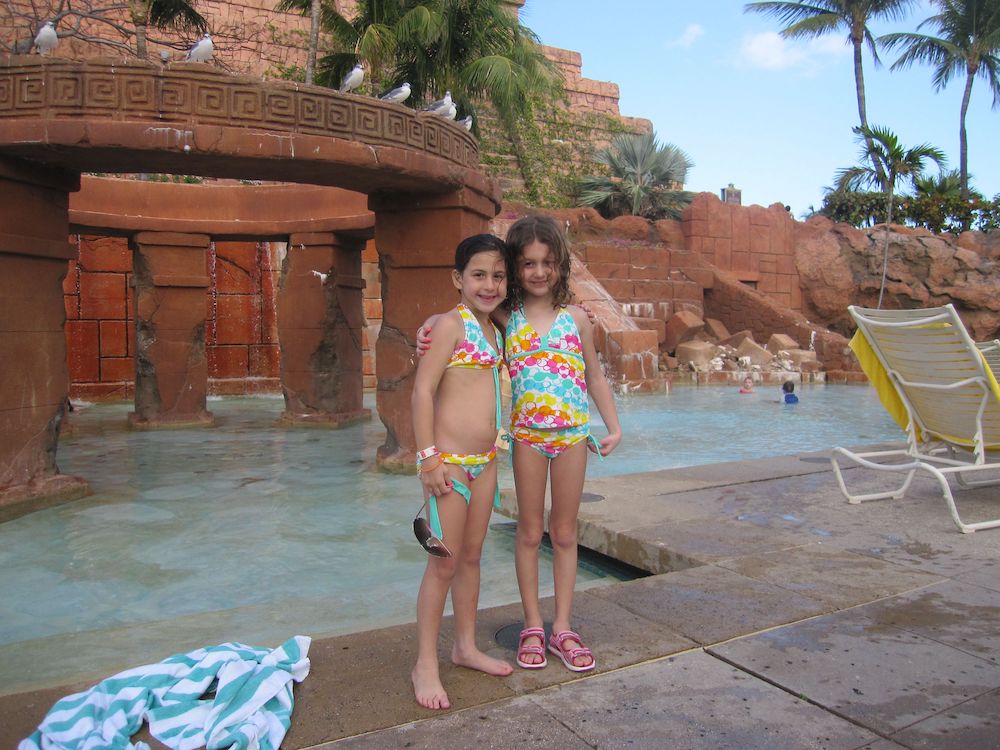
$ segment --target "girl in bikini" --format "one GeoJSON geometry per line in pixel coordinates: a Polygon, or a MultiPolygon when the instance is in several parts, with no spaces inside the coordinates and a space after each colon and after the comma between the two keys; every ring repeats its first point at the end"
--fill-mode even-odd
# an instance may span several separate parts
{"type": "Polygon", "coordinates": [[[570,259],[567,243],[554,220],[543,216],[528,216],[512,225],[506,238],[511,260],[508,300],[511,309],[506,323],[505,356],[512,380],[512,409],[510,431],[513,441],[513,464],[518,510],[515,560],[525,626],[520,635],[516,662],[524,669],[537,669],[547,666],[543,625],[538,592],[539,545],[542,539],[546,482],[550,483],[551,505],[548,530],[553,549],[555,611],[548,648],[569,670],[583,672],[595,668],[595,657],[570,626],[577,567],[577,521],[589,448],[603,457],[611,453],[621,440],[622,433],[611,389],[601,369],[593,339],[593,327],[584,309],[568,307],[570,259]],[[595,404],[609,433],[598,442],[590,433],[588,394],[595,404]]]}
{"type": "Polygon", "coordinates": [[[446,597],[451,589],[455,628],[452,663],[502,677],[513,672],[510,664],[482,653],[475,645],[475,627],[480,581],[480,557],[492,509],[498,500],[494,446],[499,426],[499,371],[502,341],[489,316],[506,297],[507,255],[505,244],[493,235],[481,234],[466,239],[457,247],[452,280],[462,297],[459,305],[438,319],[433,342],[418,364],[412,396],[412,411],[419,469],[428,511],[427,521],[417,519],[425,535],[421,541],[430,554],[417,599],[418,656],[411,677],[417,703],[432,710],[451,707],[439,675],[438,640],[446,597]]]}

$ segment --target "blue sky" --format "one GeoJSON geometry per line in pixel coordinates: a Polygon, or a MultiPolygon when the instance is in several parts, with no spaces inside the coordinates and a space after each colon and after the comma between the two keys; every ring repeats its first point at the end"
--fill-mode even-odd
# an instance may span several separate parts
{"type": "MultiPolygon", "coordinates": [[[[688,175],[688,190],[716,192],[731,182],[742,190],[743,204],[789,204],[796,217],[821,204],[824,186],[832,185],[837,169],[857,164],[860,148],[851,129],[858,121],[851,51],[844,34],[807,41],[782,40],[778,20],[758,13],[743,13],[744,2],[725,0],[682,2],[675,0],[526,0],[520,18],[545,44],[581,52],[584,77],[619,84],[621,114],[650,119],[661,142],[677,144],[696,164],[688,175]]],[[[899,53],[879,52],[884,65],[877,69],[867,51],[864,60],[869,124],[890,127],[906,147],[928,143],[944,150],[950,168],[958,168],[960,103],[965,78],[953,79],[942,92],[933,91],[931,67],[919,65],[893,73],[888,69],[899,53]]],[[[976,79],[967,120],[972,185],[989,198],[1000,193],[1000,109],[992,110],[992,96],[984,80],[976,79]]],[[[906,20],[893,25],[873,25],[874,34],[912,30],[933,11],[922,1],[906,20]]]]}

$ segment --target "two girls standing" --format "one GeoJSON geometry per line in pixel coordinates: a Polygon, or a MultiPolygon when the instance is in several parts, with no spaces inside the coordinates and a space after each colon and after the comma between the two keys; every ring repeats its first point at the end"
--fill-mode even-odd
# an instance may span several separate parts
{"type": "MultiPolygon", "coordinates": [[[[494,400],[451,394],[446,373],[461,350],[483,352],[481,338],[491,345],[497,340],[490,317],[505,329],[504,356],[510,370],[513,396],[510,430],[518,511],[515,563],[525,622],[519,638],[517,664],[529,670],[547,666],[545,635],[538,594],[539,546],[542,538],[546,484],[550,484],[549,536],[552,543],[555,614],[546,648],[574,672],[592,670],[597,662],[570,624],[577,566],[577,521],[589,447],[604,457],[619,444],[622,434],[612,394],[597,357],[592,326],[584,310],[568,306],[570,258],[568,246],[556,223],[546,216],[528,216],[509,229],[506,289],[496,280],[480,297],[466,292],[466,270],[453,270],[463,303],[437,321],[430,347],[418,366],[413,398],[414,428],[418,444],[430,446],[418,452],[425,492],[438,500],[429,502],[432,527],[439,511],[451,519],[440,525],[458,558],[429,557],[418,601],[419,656],[412,675],[417,702],[429,708],[446,708],[450,705],[437,674],[437,638],[448,585],[452,587],[456,632],[452,662],[501,676],[511,673],[509,665],[478,652],[472,642],[479,581],[479,558],[496,489],[495,451],[475,454],[476,475],[434,447],[438,444],[482,450],[493,442],[498,426],[498,384],[494,400]],[[589,397],[594,401],[609,432],[599,442],[589,433],[589,397]],[[493,413],[495,422],[480,432],[469,429],[473,415],[484,409],[493,413]],[[478,327],[472,327],[461,311],[462,306],[473,309],[478,327]],[[464,477],[469,480],[467,498],[463,499],[464,477]]],[[[491,250],[487,276],[498,279],[499,267],[491,250]]],[[[496,349],[479,359],[492,361],[496,349]]],[[[418,337],[418,345],[427,346],[427,339],[418,337]]]]}

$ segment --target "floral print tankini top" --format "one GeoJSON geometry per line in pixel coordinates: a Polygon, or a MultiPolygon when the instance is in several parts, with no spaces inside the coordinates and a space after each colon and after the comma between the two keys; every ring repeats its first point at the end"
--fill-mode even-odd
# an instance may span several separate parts
{"type": "Polygon", "coordinates": [[[505,352],[512,383],[512,429],[517,427],[541,430],[557,430],[585,425],[589,423],[589,409],[582,344],[576,323],[566,307],[561,307],[548,334],[542,337],[527,320],[521,307],[516,307],[511,313],[506,329],[505,352]]]}

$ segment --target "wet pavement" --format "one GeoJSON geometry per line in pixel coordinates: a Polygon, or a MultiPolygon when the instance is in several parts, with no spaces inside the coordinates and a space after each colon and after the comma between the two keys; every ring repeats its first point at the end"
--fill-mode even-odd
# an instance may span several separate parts
{"type": "MultiPolygon", "coordinates": [[[[415,653],[414,624],[313,641],[310,676],[295,689],[296,704],[285,748],[671,748],[869,748],[1000,749],[1000,529],[960,534],[933,483],[918,477],[906,498],[848,505],[840,495],[825,452],[591,479],[580,515],[580,542],[655,575],[577,593],[573,624],[596,653],[597,670],[574,675],[551,657],[547,668],[500,679],[445,665],[441,675],[454,707],[441,713],[422,709],[414,703],[408,677],[415,653]]],[[[91,682],[0,696],[0,747],[11,747],[30,732],[55,700],[91,682]]],[[[482,649],[512,661],[510,631],[519,627],[519,605],[483,609],[478,623],[482,649]]],[[[958,491],[962,515],[974,521],[999,515],[1000,487],[958,491]]],[[[846,482],[869,492],[889,488],[896,479],[850,468],[846,482]]],[[[441,644],[451,642],[447,619],[441,644]]]]}

